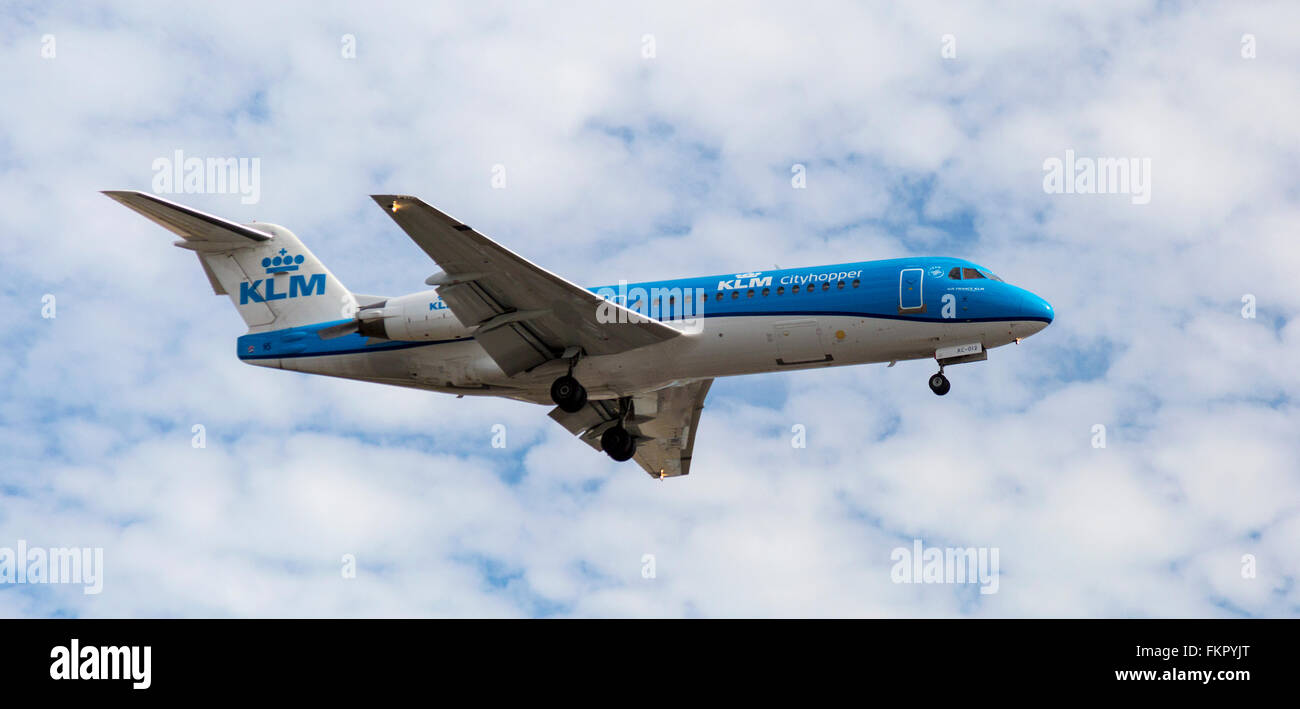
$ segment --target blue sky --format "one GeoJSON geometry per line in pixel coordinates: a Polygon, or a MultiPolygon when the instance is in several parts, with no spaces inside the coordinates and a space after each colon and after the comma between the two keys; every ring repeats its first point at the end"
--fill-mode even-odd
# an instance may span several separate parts
{"type": "Polygon", "coordinates": [[[0,586],[0,616],[276,616],[1294,616],[1300,613],[1294,540],[1300,537],[1300,419],[1296,409],[1300,292],[1295,289],[1300,51],[1292,34],[1300,9],[1289,3],[870,4],[654,3],[545,5],[238,3],[207,5],[9,3],[0,13],[0,333],[0,544],[104,547],[104,592],[91,596],[72,586],[0,586]],[[392,295],[418,290],[435,267],[366,195],[413,193],[572,281],[595,284],[926,254],[966,257],[1053,302],[1058,320],[1034,339],[949,371],[953,394],[934,398],[923,384],[933,365],[920,362],[718,380],[707,403],[690,478],[658,482],[594,453],[548,419],[542,406],[467,399],[246,367],[233,356],[242,321],[169,234],[97,193],[102,189],[150,189],[154,160],[174,153],[261,160],[261,201],[246,206],[236,194],[175,195],[174,199],[229,218],[287,225],[355,292],[392,295]],[[1000,591],[890,582],[890,551],[920,538],[928,545],[999,548],[1000,591]],[[1043,162],[1066,154],[1151,159],[1151,197],[1045,193],[1043,162]],[[806,165],[807,189],[791,188],[792,165],[806,165]],[[506,426],[507,448],[490,447],[494,424],[506,426]],[[807,448],[789,445],[794,424],[806,427],[807,448]],[[343,555],[356,557],[357,578],[341,577],[343,555]],[[206,427],[206,448],[191,447],[193,425],[206,427]],[[41,317],[44,295],[56,296],[57,317],[41,317]],[[1092,447],[1094,425],[1106,425],[1107,447],[1092,447]],[[492,188],[493,167],[505,168],[506,189],[492,188]],[[355,37],[355,59],[341,56],[344,35],[355,37]],[[644,555],[655,556],[655,578],[642,577],[644,555]],[[1242,317],[1243,296],[1256,302],[1256,318],[1242,317]],[[1243,578],[1243,556],[1255,558],[1256,576],[1243,578]]]}

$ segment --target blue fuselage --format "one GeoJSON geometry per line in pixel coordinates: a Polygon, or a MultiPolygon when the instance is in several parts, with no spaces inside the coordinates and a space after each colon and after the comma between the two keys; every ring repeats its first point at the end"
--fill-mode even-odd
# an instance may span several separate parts
{"type": "MultiPolygon", "coordinates": [[[[988,270],[961,258],[917,257],[601,286],[588,289],[633,312],[616,311],[658,319],[681,329],[686,336],[616,355],[582,358],[576,371],[588,381],[608,382],[591,390],[594,397],[610,397],[696,379],[794,369],[932,358],[943,364],[984,358],[984,352],[1034,334],[1053,321],[1053,308],[1041,297],[999,279],[988,270]]],[[[434,290],[387,300],[402,303],[399,317],[385,321],[388,327],[412,334],[378,338],[359,333],[329,337],[326,328],[350,322],[348,318],[247,334],[238,339],[238,357],[251,364],[459,393],[498,394],[540,402],[548,401],[546,389],[564,364],[559,359],[526,375],[505,376],[475,340],[475,328],[459,322],[434,290]]]]}
{"type": "Polygon", "coordinates": [[[980,266],[961,259],[945,257],[924,257],[884,260],[603,286],[590,289],[645,315],[653,309],[663,319],[677,315],[712,317],[769,316],[846,316],[927,321],[979,322],[996,321],[1034,321],[1050,324],[1054,313],[1049,303],[1034,293],[1002,281],[980,266]]]}

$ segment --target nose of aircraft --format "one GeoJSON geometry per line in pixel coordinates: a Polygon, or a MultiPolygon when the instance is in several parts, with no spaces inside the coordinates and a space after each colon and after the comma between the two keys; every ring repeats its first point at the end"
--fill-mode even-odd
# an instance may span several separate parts
{"type": "Polygon", "coordinates": [[[1054,312],[1052,306],[1044,299],[1031,292],[1025,291],[1022,296],[1021,303],[1025,319],[1035,328],[1032,332],[1039,332],[1054,320],[1054,312]]]}

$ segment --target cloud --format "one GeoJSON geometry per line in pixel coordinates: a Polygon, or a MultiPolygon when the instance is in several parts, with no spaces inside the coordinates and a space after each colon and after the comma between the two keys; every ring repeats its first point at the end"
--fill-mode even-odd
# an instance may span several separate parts
{"type": "Polygon", "coordinates": [[[1284,32],[1300,11],[1284,2],[1234,6],[1092,3],[1069,9],[997,3],[874,7],[847,3],[533,7],[391,4],[375,10],[299,3],[184,7],[24,7],[0,13],[0,89],[11,107],[0,118],[0,373],[0,543],[104,547],[106,574],[102,595],[63,585],[0,586],[0,616],[1295,616],[1299,493],[1295,287],[1300,47],[1284,32]],[[242,366],[232,354],[243,324],[168,234],[96,193],[105,188],[150,189],[152,160],[181,149],[190,155],[260,158],[261,202],[243,206],[236,195],[177,195],[178,200],[227,217],[289,225],[351,290],[388,296],[416,290],[435,267],[366,197],[379,191],[417,194],[553,271],[589,284],[933,253],[971,258],[1053,302],[1059,318],[1048,330],[979,364],[949,369],[954,392],[941,400],[924,389],[925,362],[757,376],[717,382],[704,413],[690,478],[658,482],[589,450],[528,403],[442,395],[242,366]],[[920,538],[932,546],[1000,548],[1000,591],[981,596],[970,586],[892,584],[890,551],[920,538]],[[1152,202],[1135,206],[1127,195],[1044,194],[1042,162],[1066,153],[1152,159],[1152,202]],[[807,190],[790,188],[793,164],[807,167],[807,190]],[[490,447],[493,424],[506,426],[507,448],[490,447]],[[1244,33],[1258,38],[1255,59],[1240,55],[1244,33]],[[342,35],[356,37],[356,59],[340,56],[342,35]],[[955,36],[957,57],[940,57],[942,35],[955,36]],[[57,318],[41,317],[43,295],[56,296],[57,318]],[[793,425],[806,427],[807,448],[790,446],[793,425]],[[1243,555],[1256,558],[1257,578],[1242,578],[1243,555]],[[41,57],[44,34],[56,37],[56,57],[41,57]],[[1093,448],[1094,425],[1106,425],[1107,447],[1093,448]],[[492,189],[493,167],[504,167],[508,188],[492,189]],[[1258,302],[1254,320],[1241,317],[1244,295],[1258,302]],[[357,559],[356,578],[343,578],[344,554],[357,559]],[[190,446],[199,424],[207,447],[190,446]]]}

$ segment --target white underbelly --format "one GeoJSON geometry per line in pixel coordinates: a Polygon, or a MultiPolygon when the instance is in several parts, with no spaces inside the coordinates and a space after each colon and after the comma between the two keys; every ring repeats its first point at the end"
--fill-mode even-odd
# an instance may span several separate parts
{"type": "MultiPolygon", "coordinates": [[[[709,317],[702,331],[624,353],[582,358],[573,372],[594,399],[617,397],[691,380],[800,369],[931,358],[938,347],[979,342],[987,349],[1007,344],[1018,336],[1015,323],[963,323],[838,316],[773,316],[709,317]]],[[[506,377],[476,342],[470,341],[414,347],[394,351],[281,361],[281,368],[384,382],[459,393],[506,394],[549,403],[549,387],[556,377],[567,372],[567,363],[554,361],[513,377],[506,377]]]]}

